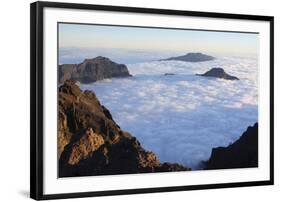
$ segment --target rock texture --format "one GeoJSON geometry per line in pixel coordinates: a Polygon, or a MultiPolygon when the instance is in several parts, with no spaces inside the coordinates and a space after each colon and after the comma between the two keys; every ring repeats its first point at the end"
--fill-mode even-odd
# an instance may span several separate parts
{"type": "Polygon", "coordinates": [[[240,80],[237,77],[233,76],[230,75],[225,72],[223,68],[212,68],[212,69],[203,74],[195,74],[199,76],[213,77],[220,78],[228,80],[240,80]]]}
{"type": "Polygon", "coordinates": [[[132,173],[155,172],[182,171],[191,170],[179,164],[161,163],[153,152],[147,151],[143,148],[138,140],[128,132],[122,131],[112,118],[110,113],[99,101],[94,93],[90,91],[81,91],[74,81],[67,81],[59,87],[59,101],[58,141],[59,177],[78,176],[85,176],[111,174],[127,174],[132,173]]]}
{"type": "Polygon", "coordinates": [[[237,141],[227,147],[222,147],[214,148],[211,155],[210,159],[206,162],[205,169],[220,169],[237,168],[241,168],[258,167],[258,122],[253,126],[248,128],[237,141]]]}
{"type": "Polygon", "coordinates": [[[65,81],[70,79],[78,81],[82,83],[89,83],[93,82],[107,78],[120,77],[127,77],[131,76],[127,68],[124,64],[118,64],[105,57],[99,56],[98,57],[91,59],[85,59],[82,63],[78,64],[67,64],[59,65],[58,69],[59,71],[59,83],[64,83],[65,81]]]}
{"type": "Polygon", "coordinates": [[[213,60],[215,59],[214,57],[200,53],[188,53],[185,55],[175,57],[167,58],[168,59],[164,59],[161,61],[173,60],[189,62],[201,62],[213,60]]]}

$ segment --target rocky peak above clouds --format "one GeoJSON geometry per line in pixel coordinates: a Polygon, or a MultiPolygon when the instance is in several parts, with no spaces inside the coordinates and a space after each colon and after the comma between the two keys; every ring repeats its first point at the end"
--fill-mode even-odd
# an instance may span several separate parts
{"type": "Polygon", "coordinates": [[[59,65],[58,69],[59,75],[58,74],[59,83],[64,83],[65,81],[70,79],[78,81],[82,83],[91,83],[100,80],[108,78],[129,77],[131,76],[126,65],[122,64],[119,64],[112,61],[108,58],[100,56],[90,59],[85,59],[82,63],[78,64],[67,64],[59,65]]]}

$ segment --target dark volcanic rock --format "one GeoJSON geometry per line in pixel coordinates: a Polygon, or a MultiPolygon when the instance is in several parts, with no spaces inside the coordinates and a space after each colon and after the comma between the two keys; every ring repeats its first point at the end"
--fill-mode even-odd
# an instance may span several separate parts
{"type": "Polygon", "coordinates": [[[176,74],[173,73],[165,73],[164,76],[172,76],[176,74]]]}
{"type": "Polygon", "coordinates": [[[89,83],[93,82],[107,78],[118,77],[126,77],[131,76],[127,68],[124,64],[118,64],[105,57],[98,56],[98,57],[91,59],[87,59],[82,62],[83,63],[77,64],[67,64],[59,65],[59,83],[62,83],[70,79],[78,81],[82,83],[89,83]]]}
{"type": "Polygon", "coordinates": [[[206,162],[205,169],[220,169],[237,168],[241,168],[258,167],[258,122],[252,127],[248,127],[247,131],[243,133],[241,137],[235,142],[227,147],[223,147],[213,148],[212,153],[210,159],[206,162]]]}
{"type": "Polygon", "coordinates": [[[195,74],[199,76],[213,77],[220,78],[228,80],[240,80],[237,77],[233,76],[230,75],[225,72],[224,69],[220,68],[212,68],[212,69],[203,74],[195,74]]]}
{"type": "Polygon", "coordinates": [[[188,53],[185,55],[174,57],[169,58],[165,59],[163,59],[160,61],[174,60],[190,62],[201,62],[213,60],[215,59],[214,57],[200,53],[188,53]]]}
{"type": "Polygon", "coordinates": [[[164,163],[160,163],[155,154],[144,149],[136,138],[129,133],[122,130],[114,121],[110,113],[99,101],[94,93],[90,91],[81,91],[74,81],[67,81],[59,87],[59,100],[58,143],[59,171],[59,177],[100,175],[109,174],[127,174],[132,173],[155,172],[182,171],[190,170],[190,169],[178,164],[164,163]]]}

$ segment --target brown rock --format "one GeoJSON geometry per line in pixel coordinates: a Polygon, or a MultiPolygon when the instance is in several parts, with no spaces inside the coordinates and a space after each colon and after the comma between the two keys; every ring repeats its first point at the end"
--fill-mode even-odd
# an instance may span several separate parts
{"type": "Polygon", "coordinates": [[[121,130],[112,118],[110,113],[98,100],[96,96],[93,92],[89,91],[82,92],[74,81],[66,81],[63,85],[59,87],[59,115],[58,140],[59,172],[59,177],[76,176],[85,176],[111,174],[122,174],[152,172],[183,171],[190,169],[180,165],[167,163],[161,164],[154,153],[143,149],[139,141],[129,133],[121,130]]]}
{"type": "Polygon", "coordinates": [[[127,68],[124,64],[118,64],[105,57],[99,56],[98,57],[91,59],[85,59],[82,63],[78,64],[67,64],[59,65],[58,70],[59,68],[59,83],[62,83],[70,79],[78,81],[82,83],[89,83],[93,82],[107,78],[122,77],[127,77],[131,76],[127,68]]]}
{"type": "Polygon", "coordinates": [[[80,160],[88,158],[92,153],[93,152],[97,150],[100,146],[104,144],[104,140],[102,136],[97,134],[93,132],[92,128],[89,128],[86,132],[86,134],[81,137],[73,146],[72,149],[68,162],[71,165],[79,164],[80,160]]]}

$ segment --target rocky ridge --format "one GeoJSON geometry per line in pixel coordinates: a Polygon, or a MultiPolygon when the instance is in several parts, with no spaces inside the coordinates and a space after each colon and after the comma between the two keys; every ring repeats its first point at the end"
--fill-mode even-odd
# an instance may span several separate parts
{"type": "Polygon", "coordinates": [[[127,77],[131,76],[126,65],[122,64],[118,64],[112,61],[108,58],[100,56],[97,57],[92,59],[85,59],[82,63],[78,64],[67,64],[59,65],[58,70],[58,77],[59,83],[64,83],[65,81],[70,79],[78,81],[82,83],[89,83],[108,78],[114,78],[127,77]]]}
{"type": "Polygon", "coordinates": [[[109,111],[98,100],[94,92],[88,91],[81,91],[74,81],[68,80],[59,87],[58,104],[59,102],[58,141],[59,177],[78,176],[85,176],[111,174],[126,174],[133,173],[156,172],[181,171],[186,171],[191,169],[175,163],[161,163],[153,152],[145,150],[137,139],[129,133],[122,130],[113,119],[109,111]]]}
{"type": "Polygon", "coordinates": [[[210,159],[205,163],[205,169],[222,169],[237,168],[241,168],[258,167],[258,123],[256,123],[252,126],[248,127],[247,129],[238,140],[226,147],[221,147],[213,148],[210,159]]]}

